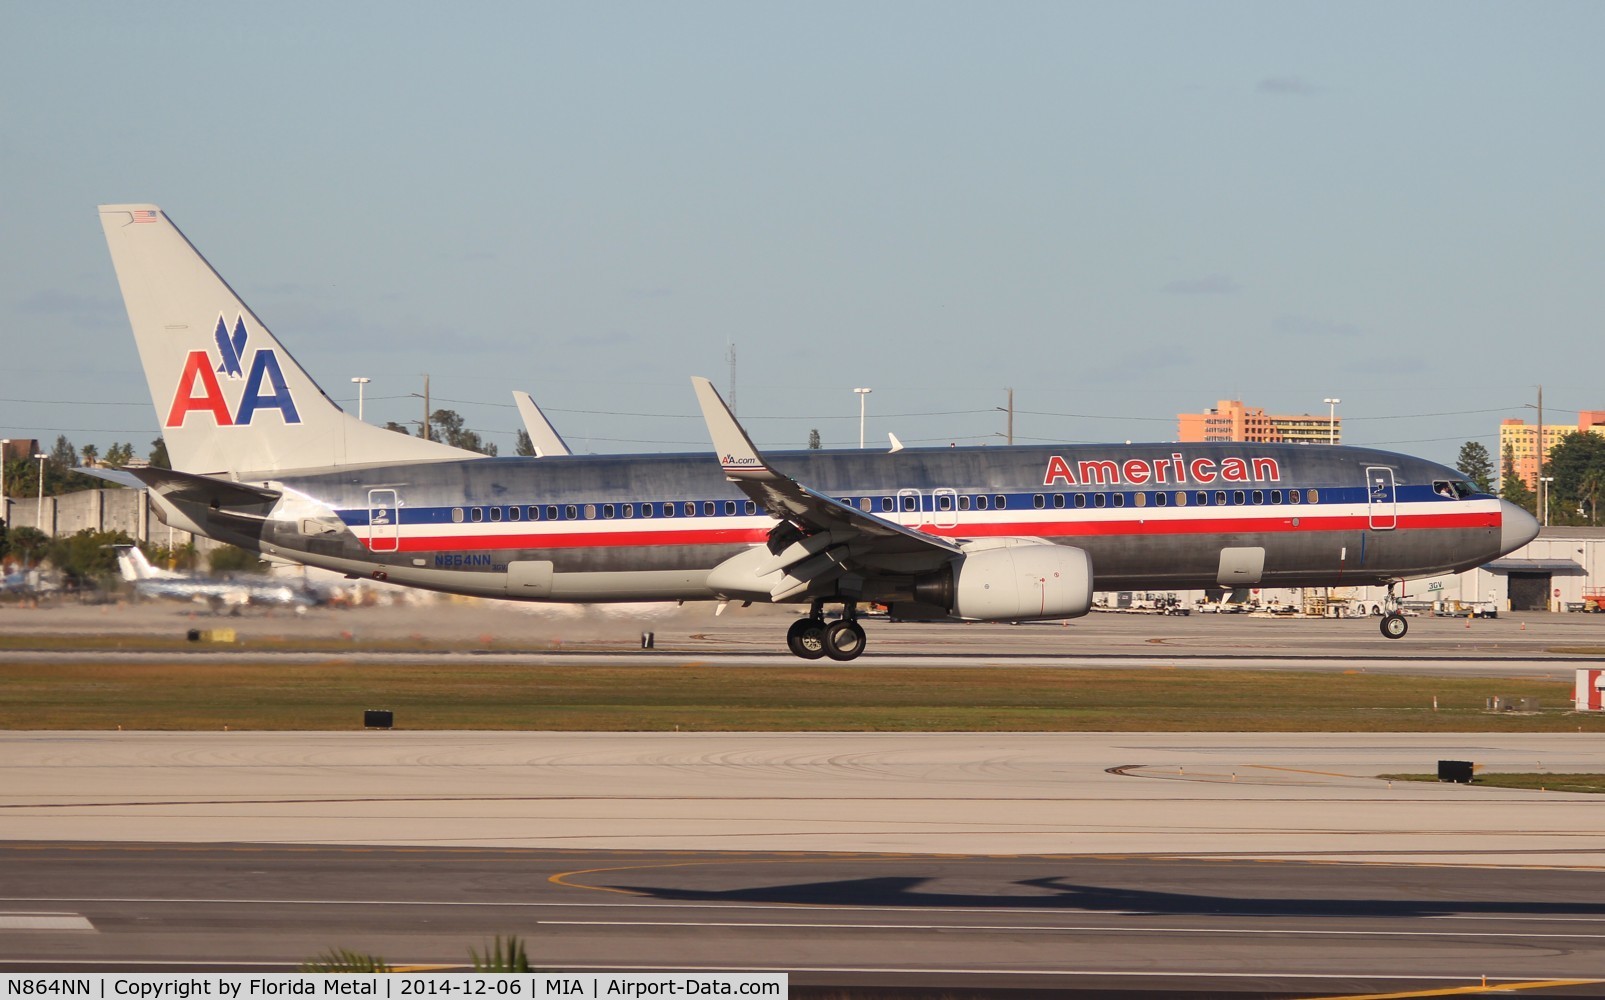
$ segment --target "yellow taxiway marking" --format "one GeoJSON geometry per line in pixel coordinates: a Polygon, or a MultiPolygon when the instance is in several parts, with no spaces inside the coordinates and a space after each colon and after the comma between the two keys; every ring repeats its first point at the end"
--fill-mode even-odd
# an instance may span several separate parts
{"type": "Polygon", "coordinates": [[[1415,998],[1477,995],[1498,992],[1543,989],[1583,985],[1597,984],[1605,981],[1597,979],[1557,979],[1553,980],[1491,984],[1417,991],[1357,995],[1347,994],[1318,998],[1313,1000],[1403,1000],[1407,998],[1415,998]]]}

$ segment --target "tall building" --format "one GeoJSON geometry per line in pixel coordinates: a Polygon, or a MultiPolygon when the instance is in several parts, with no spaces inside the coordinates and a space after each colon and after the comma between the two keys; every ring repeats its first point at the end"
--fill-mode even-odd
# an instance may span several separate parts
{"type": "MultiPolygon", "coordinates": [[[[1537,425],[1529,425],[1523,419],[1512,418],[1501,421],[1500,429],[1499,453],[1496,457],[1499,473],[1503,477],[1507,451],[1512,457],[1514,470],[1530,490],[1536,488],[1539,444],[1539,429],[1537,425]]],[[[1543,426],[1542,443],[1547,457],[1565,436],[1578,431],[1585,431],[1605,435],[1605,410],[1580,410],[1576,426],[1566,424],[1549,424],[1543,426]]]]}
{"type": "Polygon", "coordinates": [[[1267,415],[1263,409],[1246,407],[1240,400],[1219,400],[1217,406],[1202,413],[1178,415],[1178,440],[1184,442],[1249,442],[1318,444],[1341,443],[1341,419],[1320,415],[1267,415]]]}

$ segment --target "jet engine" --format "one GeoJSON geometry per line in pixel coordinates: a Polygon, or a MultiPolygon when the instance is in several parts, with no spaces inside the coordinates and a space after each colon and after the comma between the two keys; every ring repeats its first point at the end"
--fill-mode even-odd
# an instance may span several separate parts
{"type": "Polygon", "coordinates": [[[1089,554],[1083,549],[1036,542],[967,550],[942,570],[915,583],[914,596],[918,602],[947,609],[955,617],[972,620],[1009,621],[1073,618],[1089,613],[1093,594],[1093,573],[1089,554]]]}

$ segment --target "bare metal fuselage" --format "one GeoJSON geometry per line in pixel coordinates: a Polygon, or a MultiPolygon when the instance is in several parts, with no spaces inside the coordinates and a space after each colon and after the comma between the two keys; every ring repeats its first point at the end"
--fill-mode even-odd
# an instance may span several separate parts
{"type": "MultiPolygon", "coordinates": [[[[1309,586],[1376,583],[1462,570],[1505,552],[1510,507],[1493,497],[1445,491],[1461,474],[1425,460],[1361,448],[1275,445],[1162,444],[909,450],[897,453],[802,452],[774,455],[773,463],[795,479],[868,513],[950,539],[1025,538],[1081,548],[1090,554],[1097,590],[1220,586],[1227,553],[1263,551],[1255,586],[1309,586]]],[[[703,600],[724,597],[707,582],[711,569],[767,539],[777,522],[755,507],[706,456],[638,455],[416,463],[262,481],[286,494],[276,505],[245,517],[192,504],[181,513],[208,534],[314,566],[454,593],[553,601],[703,600]]],[[[855,597],[880,601],[909,600],[904,581],[926,568],[916,560],[875,575],[855,597]]]]}

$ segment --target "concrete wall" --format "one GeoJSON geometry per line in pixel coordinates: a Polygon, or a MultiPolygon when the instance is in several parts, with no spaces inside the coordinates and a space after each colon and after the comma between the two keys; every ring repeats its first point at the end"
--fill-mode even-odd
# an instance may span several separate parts
{"type": "Polygon", "coordinates": [[[0,507],[0,514],[11,527],[36,527],[52,536],[69,536],[82,530],[107,531],[121,530],[136,539],[162,545],[182,546],[194,540],[198,551],[203,553],[217,547],[217,543],[203,537],[196,537],[185,531],[170,529],[159,520],[145,490],[108,488],[88,490],[59,496],[47,496],[40,502],[38,498],[6,497],[0,507]]]}

